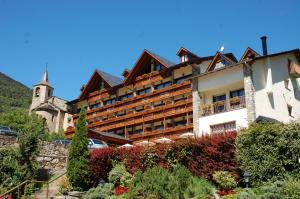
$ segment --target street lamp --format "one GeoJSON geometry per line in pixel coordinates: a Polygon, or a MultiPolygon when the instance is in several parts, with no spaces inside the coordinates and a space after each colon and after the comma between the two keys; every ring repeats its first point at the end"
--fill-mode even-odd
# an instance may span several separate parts
{"type": "Polygon", "coordinates": [[[249,188],[251,174],[249,172],[245,171],[243,175],[244,178],[244,182],[246,186],[246,188],[249,188]]]}

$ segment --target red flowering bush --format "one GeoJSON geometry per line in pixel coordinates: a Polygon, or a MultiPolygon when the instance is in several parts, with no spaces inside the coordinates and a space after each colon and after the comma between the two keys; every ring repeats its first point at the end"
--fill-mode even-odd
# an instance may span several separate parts
{"type": "Polygon", "coordinates": [[[107,179],[108,174],[112,167],[112,161],[122,162],[128,171],[133,174],[139,170],[145,171],[148,168],[158,165],[164,168],[168,168],[178,163],[186,166],[192,174],[212,180],[212,176],[215,171],[228,171],[238,177],[239,175],[239,171],[237,163],[235,159],[235,144],[236,132],[231,133],[217,134],[206,136],[195,139],[190,139],[165,145],[157,145],[151,148],[146,149],[139,147],[114,149],[112,148],[100,149],[93,151],[91,158],[90,165],[91,174],[97,183],[101,179],[107,179]]]}
{"type": "Polygon", "coordinates": [[[108,176],[108,174],[112,168],[113,167],[112,163],[114,160],[118,160],[118,155],[117,150],[116,150],[113,148],[101,148],[103,149],[98,149],[94,150],[91,154],[90,163],[89,161],[89,166],[92,178],[95,184],[98,184],[100,180],[107,180],[108,176]]]}
{"type": "Polygon", "coordinates": [[[122,186],[117,186],[115,189],[115,195],[121,195],[128,192],[130,190],[128,188],[120,187],[122,186]]]}

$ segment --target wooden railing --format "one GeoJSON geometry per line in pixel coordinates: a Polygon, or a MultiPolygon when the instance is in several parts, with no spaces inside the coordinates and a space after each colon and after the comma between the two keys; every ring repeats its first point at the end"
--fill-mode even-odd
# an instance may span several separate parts
{"type": "MultiPolygon", "coordinates": [[[[166,110],[175,108],[179,107],[183,107],[191,105],[192,101],[192,98],[189,98],[184,100],[176,102],[177,103],[170,103],[159,107],[155,107],[147,109],[141,112],[129,113],[123,116],[113,117],[105,121],[93,121],[93,124],[88,126],[89,127],[97,126],[101,125],[105,125],[109,123],[125,120],[131,119],[135,119],[138,117],[143,117],[141,116],[147,117],[149,114],[157,112],[166,111],[166,110]]],[[[107,111],[105,115],[114,113],[117,111],[112,111],[114,112],[107,113],[107,111]]],[[[97,117],[96,115],[95,117],[97,117]]]]}
{"type": "Polygon", "coordinates": [[[46,187],[45,198],[48,199],[49,197],[49,184],[57,180],[66,174],[66,172],[64,172],[64,173],[56,177],[55,178],[48,181],[44,181],[30,180],[26,180],[21,183],[20,184],[5,192],[0,194],[0,198],[6,198],[6,197],[15,195],[17,199],[21,198],[22,195],[21,195],[23,191],[22,190],[26,185],[31,183],[38,184],[46,185],[46,187]]]}
{"type": "MultiPolygon", "coordinates": [[[[177,109],[173,109],[165,111],[161,111],[154,113],[143,116],[145,117],[135,118],[129,118],[123,121],[115,123],[115,124],[106,125],[102,127],[98,127],[97,129],[101,131],[110,131],[113,129],[115,129],[127,126],[135,125],[147,122],[158,120],[169,117],[173,117],[177,116],[190,112],[192,112],[192,107],[190,104],[190,106],[185,108],[185,107],[177,109]]],[[[91,126],[88,127],[93,127],[93,128],[97,127],[97,124],[95,124],[91,126]]],[[[99,125],[102,123],[100,122],[98,124],[99,125]]]]}
{"type": "Polygon", "coordinates": [[[222,101],[218,101],[214,103],[210,104],[203,104],[201,107],[202,112],[202,116],[205,116],[223,112],[234,110],[242,108],[245,108],[246,105],[245,100],[245,96],[236,96],[238,97],[231,98],[227,100],[222,101]]]}
{"type": "MultiPolygon", "coordinates": [[[[151,93],[146,94],[133,97],[133,98],[126,99],[121,101],[117,101],[116,103],[104,106],[99,108],[93,109],[87,111],[87,115],[92,114],[96,112],[101,112],[108,109],[112,109],[117,110],[118,107],[131,106],[138,106],[143,104],[146,100],[150,102],[149,100],[156,101],[160,100],[155,97],[158,97],[163,96],[167,97],[169,93],[173,93],[175,91],[183,90],[188,89],[190,93],[191,92],[191,88],[190,86],[191,82],[189,81],[187,81],[180,84],[175,84],[171,86],[158,90],[156,90],[151,93]]],[[[79,116],[77,115],[73,116],[75,117],[75,118],[79,116]]],[[[180,95],[179,91],[178,94],[176,95],[180,95]]]]}
{"type": "Polygon", "coordinates": [[[179,131],[183,133],[189,131],[191,131],[193,129],[193,125],[191,122],[190,124],[182,126],[171,127],[169,128],[156,130],[150,131],[145,131],[142,133],[130,135],[129,134],[129,138],[132,139],[136,140],[140,138],[152,137],[164,134],[165,135],[169,135],[179,131]]]}

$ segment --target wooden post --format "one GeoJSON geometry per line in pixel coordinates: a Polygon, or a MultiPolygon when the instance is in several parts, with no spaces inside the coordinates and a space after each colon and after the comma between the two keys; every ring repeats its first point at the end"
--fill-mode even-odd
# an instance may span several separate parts
{"type": "Polygon", "coordinates": [[[49,182],[47,182],[46,193],[46,199],[48,199],[49,191],[49,182]]]}

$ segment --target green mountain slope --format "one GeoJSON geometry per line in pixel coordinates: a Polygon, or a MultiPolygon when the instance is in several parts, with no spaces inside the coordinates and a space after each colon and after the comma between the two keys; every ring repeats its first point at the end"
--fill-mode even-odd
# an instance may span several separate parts
{"type": "Polygon", "coordinates": [[[11,108],[24,108],[28,109],[30,105],[32,96],[32,90],[27,87],[19,82],[18,82],[4,74],[0,72],[0,112],[4,112],[10,109],[11,108]]]}

